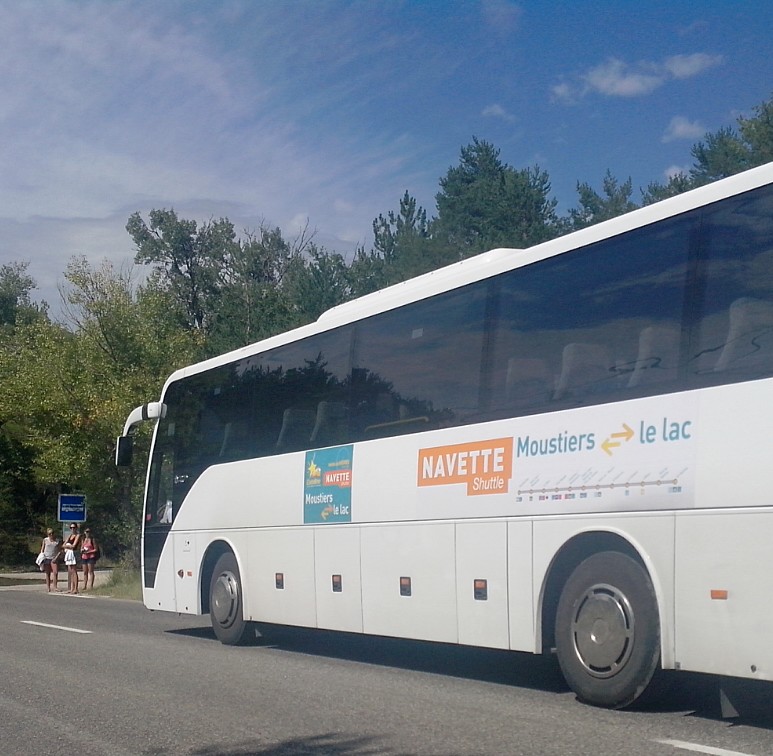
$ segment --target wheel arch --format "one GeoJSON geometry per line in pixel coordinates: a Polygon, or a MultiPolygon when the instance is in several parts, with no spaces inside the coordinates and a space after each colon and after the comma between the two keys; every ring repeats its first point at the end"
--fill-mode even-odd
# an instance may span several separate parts
{"type": "Polygon", "coordinates": [[[233,545],[227,541],[222,539],[218,539],[209,544],[202,560],[200,574],[200,580],[201,602],[202,614],[206,614],[210,612],[210,591],[212,576],[218,559],[224,554],[230,552],[236,560],[239,567],[240,573],[242,573],[242,564],[233,545]]]}
{"type": "MultiPolygon", "coordinates": [[[[654,587],[658,608],[658,617],[662,628],[663,622],[662,596],[659,585],[649,560],[644,557],[641,550],[622,534],[606,530],[595,530],[578,533],[564,543],[551,562],[546,572],[541,591],[539,615],[541,627],[539,637],[542,651],[552,651],[555,646],[555,623],[559,597],[562,589],[568,578],[580,563],[594,554],[610,551],[623,553],[637,562],[647,573],[654,587]]],[[[664,638],[661,634],[661,647],[664,638]]]]}

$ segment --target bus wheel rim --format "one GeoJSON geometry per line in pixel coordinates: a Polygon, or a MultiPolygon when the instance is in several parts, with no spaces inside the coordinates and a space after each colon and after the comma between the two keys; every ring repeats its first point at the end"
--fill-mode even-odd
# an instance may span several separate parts
{"type": "Polygon", "coordinates": [[[238,580],[232,572],[223,572],[218,577],[213,586],[211,601],[211,612],[218,624],[223,627],[230,627],[236,618],[239,605],[239,585],[238,580]]]}
{"type": "Polygon", "coordinates": [[[579,661],[589,674],[598,678],[609,678],[621,671],[629,660],[634,646],[634,616],[629,599],[618,589],[608,584],[596,584],[589,588],[575,605],[572,627],[574,650],[579,661]]]}

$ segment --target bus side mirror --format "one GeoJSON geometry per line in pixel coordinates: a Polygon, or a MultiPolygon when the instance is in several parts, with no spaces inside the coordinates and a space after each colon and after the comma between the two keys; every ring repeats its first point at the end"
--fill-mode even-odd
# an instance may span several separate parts
{"type": "Polygon", "coordinates": [[[117,440],[115,462],[117,466],[122,467],[130,466],[132,461],[133,453],[133,436],[119,436],[117,440]]]}

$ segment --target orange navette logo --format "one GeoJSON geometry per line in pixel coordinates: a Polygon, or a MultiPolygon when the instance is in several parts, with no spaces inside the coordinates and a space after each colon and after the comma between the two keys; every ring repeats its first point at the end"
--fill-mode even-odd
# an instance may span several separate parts
{"type": "Polygon", "coordinates": [[[467,495],[478,495],[507,493],[509,482],[512,476],[513,450],[513,438],[495,439],[419,450],[418,463],[418,487],[457,484],[467,484],[467,495]]]}

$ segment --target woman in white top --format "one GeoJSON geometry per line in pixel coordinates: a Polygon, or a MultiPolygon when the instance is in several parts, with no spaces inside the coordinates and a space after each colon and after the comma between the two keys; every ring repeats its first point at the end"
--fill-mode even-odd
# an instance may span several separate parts
{"type": "Polygon", "coordinates": [[[41,568],[44,572],[48,591],[58,591],[58,566],[57,562],[60,552],[60,547],[58,539],[51,528],[47,528],[47,536],[43,539],[40,552],[43,556],[43,560],[41,564],[41,568]]]}
{"type": "Polygon", "coordinates": [[[79,592],[79,575],[77,567],[77,560],[80,553],[81,539],[78,523],[70,523],[70,534],[63,544],[63,548],[65,555],[65,563],[68,569],[68,589],[67,593],[76,594],[79,592]]]}

